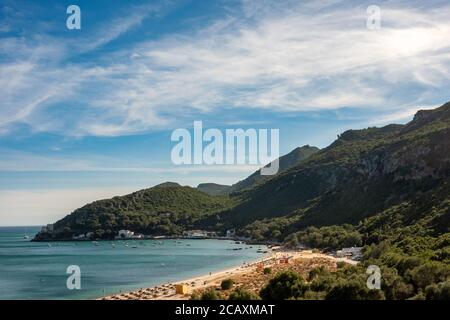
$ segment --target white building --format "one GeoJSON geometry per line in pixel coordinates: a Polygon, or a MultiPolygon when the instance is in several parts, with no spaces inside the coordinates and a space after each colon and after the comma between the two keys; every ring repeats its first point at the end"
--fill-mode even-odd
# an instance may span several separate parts
{"type": "Polygon", "coordinates": [[[341,258],[348,258],[354,260],[360,260],[362,256],[362,247],[352,247],[348,248],[342,248],[341,250],[337,250],[336,255],[336,257],[341,258]]]}
{"type": "Polygon", "coordinates": [[[117,237],[120,238],[126,238],[124,239],[132,238],[134,236],[134,232],[127,230],[120,230],[117,237]]]}
{"type": "Polygon", "coordinates": [[[234,238],[236,234],[235,233],[235,229],[230,229],[226,231],[226,237],[229,238],[234,238]]]}
{"type": "Polygon", "coordinates": [[[86,233],[85,237],[88,238],[88,239],[93,237],[94,236],[94,232],[90,232],[86,233]]]}
{"type": "Polygon", "coordinates": [[[208,237],[208,232],[201,230],[190,230],[183,232],[183,235],[188,238],[204,238],[208,237]]]}

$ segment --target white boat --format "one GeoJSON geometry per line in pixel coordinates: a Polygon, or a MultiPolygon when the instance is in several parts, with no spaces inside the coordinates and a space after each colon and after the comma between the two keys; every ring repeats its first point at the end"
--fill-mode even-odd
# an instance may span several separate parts
{"type": "Polygon", "coordinates": [[[27,229],[26,227],[24,237],[23,238],[27,240],[30,238],[27,234],[27,229]]]}

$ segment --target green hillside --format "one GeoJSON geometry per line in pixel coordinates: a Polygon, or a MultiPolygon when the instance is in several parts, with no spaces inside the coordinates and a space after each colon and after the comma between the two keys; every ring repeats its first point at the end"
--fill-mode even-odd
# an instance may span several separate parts
{"type": "MultiPolygon", "coordinates": [[[[170,182],[124,196],[95,202],[78,209],[54,225],[55,230],[52,234],[40,233],[35,240],[67,239],[79,233],[94,232],[95,238],[111,238],[122,228],[153,235],[179,235],[186,229],[199,228],[221,232],[233,227],[241,235],[255,241],[281,241],[294,248],[300,244],[325,250],[334,250],[350,246],[364,246],[364,255],[358,266],[341,267],[335,274],[319,268],[313,272],[301,292],[288,298],[309,299],[450,299],[450,102],[437,109],[418,112],[409,124],[346,131],[328,147],[299,159],[298,149],[285,156],[281,172],[271,178],[260,178],[256,173],[234,186],[236,190],[231,193],[228,186],[205,184],[195,189],[170,182]],[[370,265],[380,266],[382,276],[382,291],[367,290],[365,269],[370,265]],[[229,196],[210,195],[229,192],[229,196]]],[[[272,290],[270,285],[261,291],[261,297],[270,299],[272,290]]]]}
{"type": "Polygon", "coordinates": [[[229,228],[236,228],[239,234],[258,240],[282,240],[294,233],[312,226],[316,227],[349,224],[366,234],[366,238],[379,241],[389,232],[396,233],[395,225],[399,228],[420,228],[421,234],[434,236],[448,231],[449,221],[448,205],[449,197],[448,187],[450,172],[450,103],[437,109],[418,112],[413,121],[405,125],[390,125],[385,127],[346,131],[328,147],[319,151],[315,148],[307,146],[297,149],[280,159],[281,171],[278,175],[268,178],[262,178],[256,173],[232,187],[238,190],[227,196],[212,196],[226,190],[227,186],[212,184],[200,185],[198,189],[182,187],[175,183],[167,183],[128,195],[94,202],[76,210],[70,215],[56,223],[54,237],[66,237],[74,234],[92,231],[99,237],[107,237],[122,228],[153,235],[177,235],[187,228],[202,228],[222,232],[229,228]]]}
{"type": "Polygon", "coordinates": [[[119,196],[109,199],[96,201],[80,208],[56,223],[52,234],[39,234],[36,240],[60,239],[69,238],[75,235],[88,232],[94,232],[96,238],[111,238],[121,229],[127,229],[146,234],[157,235],[180,235],[182,231],[191,228],[197,220],[214,214],[231,206],[233,202],[229,197],[214,197],[193,188],[179,185],[175,183],[165,183],[149,189],[141,190],[125,196],[119,196]]]}
{"type": "Polygon", "coordinates": [[[226,195],[230,189],[231,186],[227,185],[223,185],[214,183],[202,183],[197,186],[197,189],[203,192],[213,196],[218,195],[226,195]]]}
{"type": "MultiPolygon", "coordinates": [[[[319,148],[307,145],[296,148],[287,154],[279,158],[279,166],[278,175],[297,165],[301,162],[320,150],[319,148]]],[[[262,183],[272,178],[272,176],[268,175],[261,175],[259,170],[258,170],[245,179],[238,182],[230,187],[227,193],[236,193],[244,190],[253,188],[262,183]]]]}
{"type": "MultiPolygon", "coordinates": [[[[404,126],[392,125],[381,128],[371,128],[363,130],[350,130],[345,132],[330,146],[316,153],[298,165],[258,186],[241,194],[242,201],[235,207],[221,215],[220,219],[227,222],[229,226],[239,227],[249,235],[255,230],[255,236],[268,237],[276,228],[282,235],[311,226],[337,225],[347,223],[356,225],[367,218],[381,214],[402,204],[410,204],[438,197],[437,202],[445,202],[449,195],[445,191],[449,182],[450,170],[450,103],[435,110],[419,112],[412,122],[404,126]]],[[[409,222],[417,221],[416,216],[411,216],[409,222]]]]}

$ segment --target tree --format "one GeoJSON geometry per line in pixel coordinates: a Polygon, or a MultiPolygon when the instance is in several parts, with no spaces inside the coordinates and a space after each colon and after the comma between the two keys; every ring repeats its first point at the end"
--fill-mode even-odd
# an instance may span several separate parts
{"type": "Polygon", "coordinates": [[[229,299],[230,300],[261,300],[261,298],[256,294],[252,292],[242,288],[239,288],[230,294],[229,299]]]}
{"type": "Polygon", "coordinates": [[[424,289],[431,284],[446,280],[450,275],[450,268],[438,262],[427,262],[407,272],[408,277],[410,277],[411,281],[419,288],[424,289]]]}
{"type": "Polygon", "coordinates": [[[366,283],[359,279],[353,279],[346,281],[342,280],[330,290],[327,294],[325,298],[327,300],[379,300],[384,299],[384,293],[380,290],[372,290],[368,289],[366,283]]]}
{"type": "Polygon", "coordinates": [[[426,287],[425,291],[426,299],[431,300],[450,300],[450,281],[446,281],[438,284],[432,284],[426,287]]]}
{"type": "Polygon", "coordinates": [[[308,277],[308,281],[311,281],[320,276],[327,276],[331,273],[325,268],[325,266],[321,265],[323,266],[316,267],[310,270],[308,277]]]}
{"type": "Polygon", "coordinates": [[[291,234],[286,240],[286,246],[289,248],[297,248],[299,245],[299,243],[297,235],[293,234],[291,234]]]}
{"type": "Polygon", "coordinates": [[[301,296],[308,288],[307,284],[306,284],[304,279],[298,274],[292,271],[286,271],[278,274],[272,279],[271,279],[266,287],[261,290],[260,295],[262,299],[269,300],[283,300],[291,298],[297,298],[301,296]]]}
{"type": "Polygon", "coordinates": [[[205,290],[201,296],[201,300],[220,300],[220,297],[216,290],[212,288],[205,290]]]}
{"type": "Polygon", "coordinates": [[[271,233],[271,238],[277,240],[281,237],[282,233],[278,230],[273,230],[271,233]]]}
{"type": "Polygon", "coordinates": [[[392,288],[392,295],[393,299],[400,300],[405,300],[409,298],[414,295],[414,288],[411,284],[407,284],[404,282],[400,280],[399,280],[394,283],[394,284],[392,288]]]}
{"type": "Polygon", "coordinates": [[[226,279],[221,282],[221,289],[224,290],[228,290],[232,288],[234,283],[235,282],[231,279],[226,279]]]}

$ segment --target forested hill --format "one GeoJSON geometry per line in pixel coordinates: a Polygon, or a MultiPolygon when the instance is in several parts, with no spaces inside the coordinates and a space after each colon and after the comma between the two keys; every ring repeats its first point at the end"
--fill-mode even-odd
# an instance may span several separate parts
{"type": "MultiPolygon", "coordinates": [[[[253,188],[273,177],[270,175],[261,175],[259,170],[258,170],[246,178],[236,183],[231,186],[215,184],[216,183],[203,183],[198,185],[197,189],[212,195],[219,195],[234,194],[244,190],[253,188]]],[[[279,168],[278,173],[282,173],[295,166],[321,149],[313,146],[306,145],[301,147],[296,148],[287,154],[280,157],[278,162],[279,168]]]]}
{"type": "Polygon", "coordinates": [[[257,241],[282,241],[285,245],[297,248],[299,244],[328,251],[351,246],[364,246],[362,259],[357,266],[340,266],[338,272],[329,272],[321,268],[314,268],[302,290],[295,281],[287,284],[287,298],[308,299],[450,299],[450,102],[439,108],[418,112],[410,123],[362,130],[350,130],[343,133],[328,147],[316,152],[269,179],[250,179],[250,185],[226,196],[212,196],[230,187],[208,184],[196,189],[168,183],[121,197],[98,201],[80,208],[56,223],[54,233],[37,235],[37,240],[58,239],[90,231],[98,238],[108,238],[122,228],[153,235],[179,235],[186,229],[199,228],[221,232],[234,227],[239,235],[257,241]],[[368,290],[366,268],[370,265],[379,266],[382,274],[381,290],[368,290]]]}
{"type": "Polygon", "coordinates": [[[176,183],[169,182],[147,189],[141,190],[125,196],[119,196],[109,199],[96,201],[80,208],[54,224],[54,232],[50,234],[40,233],[35,240],[67,239],[75,235],[94,232],[94,238],[113,238],[120,229],[127,229],[150,235],[181,235],[182,231],[193,227],[194,223],[200,219],[224,210],[233,204],[233,200],[227,197],[212,196],[191,187],[181,186],[176,183]]]}
{"type": "MultiPolygon", "coordinates": [[[[298,147],[287,154],[279,158],[279,166],[278,175],[297,165],[306,159],[320,150],[319,148],[313,146],[305,145],[306,146],[298,147]]],[[[272,175],[261,175],[259,170],[258,170],[245,179],[238,182],[230,187],[227,191],[229,193],[234,193],[253,188],[262,183],[272,178],[272,175]]]]}
{"type": "MultiPolygon", "coordinates": [[[[180,235],[184,229],[201,228],[222,232],[229,228],[236,228],[240,234],[259,240],[282,240],[288,235],[311,226],[341,225],[345,224],[360,225],[364,222],[367,232],[375,233],[394,217],[399,227],[406,227],[421,221],[424,230],[448,232],[449,223],[450,133],[450,104],[446,104],[438,109],[418,112],[412,121],[405,125],[390,125],[385,127],[346,131],[328,147],[319,151],[309,146],[310,153],[289,163],[285,170],[267,180],[254,179],[250,175],[251,185],[227,196],[214,196],[210,193],[220,193],[228,186],[212,185],[200,186],[200,190],[168,183],[120,197],[97,201],[81,208],[56,223],[53,237],[67,237],[78,233],[93,232],[99,237],[108,237],[122,228],[153,235],[180,235]],[[210,194],[202,192],[201,187],[210,194]]],[[[49,235],[41,234],[37,239],[44,239],[49,235]]],[[[299,148],[293,151],[298,156],[299,148]]]]}
{"type": "MultiPolygon", "coordinates": [[[[363,130],[349,130],[340,135],[338,139],[328,147],[316,153],[295,167],[240,195],[241,203],[219,216],[220,221],[226,221],[228,226],[236,226],[246,235],[256,239],[282,238],[290,233],[312,226],[341,225],[347,223],[357,225],[367,220],[373,226],[369,229],[374,231],[375,220],[380,228],[386,223],[394,221],[398,227],[411,225],[420,220],[426,230],[448,232],[450,215],[449,209],[450,157],[450,102],[437,109],[418,112],[412,121],[406,125],[391,125],[381,128],[370,128],[363,130]]],[[[204,224],[215,224],[212,220],[204,224]]]]}

